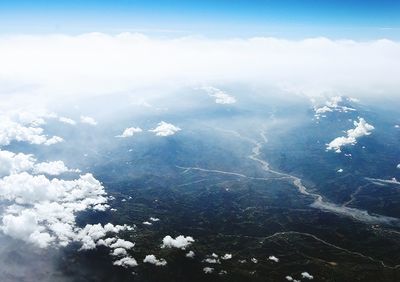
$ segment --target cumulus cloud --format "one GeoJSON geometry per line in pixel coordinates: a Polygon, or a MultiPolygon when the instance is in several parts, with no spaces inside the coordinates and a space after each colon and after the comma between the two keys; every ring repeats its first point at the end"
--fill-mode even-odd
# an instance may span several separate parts
{"type": "Polygon", "coordinates": [[[80,119],[81,123],[92,125],[94,126],[97,125],[97,121],[93,118],[88,116],[80,116],[80,119]]]}
{"type": "Polygon", "coordinates": [[[138,133],[144,131],[140,128],[138,127],[134,128],[136,127],[129,127],[131,128],[126,128],[123,132],[122,134],[116,136],[116,137],[123,138],[131,137],[132,136],[136,133],[138,133]]]}
{"type": "Polygon", "coordinates": [[[81,172],[77,169],[70,169],[65,165],[63,161],[57,161],[36,163],[36,160],[32,154],[26,154],[20,153],[16,154],[10,151],[0,150],[0,177],[25,171],[26,172],[30,171],[34,174],[38,174],[59,175],[66,172],[81,172]]]}
{"type": "Polygon", "coordinates": [[[206,87],[202,87],[201,89],[207,92],[209,96],[215,98],[215,103],[220,104],[231,104],[236,103],[236,99],[223,91],[217,88],[210,86],[204,86],[206,87]]]}
{"type": "Polygon", "coordinates": [[[211,264],[220,264],[220,260],[216,258],[207,258],[203,260],[205,261],[204,262],[211,264]]]}
{"type": "Polygon", "coordinates": [[[35,244],[40,247],[45,247],[55,239],[48,234],[50,233],[43,232],[44,228],[38,224],[37,214],[33,211],[29,210],[22,210],[18,216],[11,214],[7,214],[3,216],[1,230],[6,234],[10,236],[15,238],[24,240],[35,244]]]}
{"type": "Polygon", "coordinates": [[[269,256],[268,259],[269,260],[276,262],[279,262],[279,259],[276,257],[272,255],[273,256],[269,256]]]}
{"type": "Polygon", "coordinates": [[[111,244],[110,247],[113,248],[118,248],[131,249],[133,248],[135,244],[129,241],[127,241],[123,239],[117,239],[116,242],[111,244]]]}
{"type": "Polygon", "coordinates": [[[173,135],[182,129],[172,124],[161,121],[157,126],[157,127],[148,131],[153,132],[158,136],[166,137],[167,136],[173,135]]]}
{"type": "Polygon", "coordinates": [[[138,265],[136,260],[133,257],[127,256],[113,262],[113,264],[117,266],[121,266],[126,268],[130,267],[134,267],[138,265]]]}
{"type": "Polygon", "coordinates": [[[32,169],[36,161],[33,155],[20,153],[16,154],[12,152],[8,151],[0,150],[0,177],[21,172],[23,171],[27,171],[32,169]]]}
{"type": "Polygon", "coordinates": [[[111,254],[114,256],[125,256],[127,255],[127,251],[123,248],[117,248],[113,250],[111,254]]]}
{"type": "MultiPolygon", "coordinates": [[[[323,106],[314,106],[315,116],[316,116],[318,120],[320,117],[324,117],[326,113],[331,112],[344,112],[355,111],[355,109],[344,105],[342,103],[346,101],[350,102],[354,102],[358,101],[357,99],[344,97],[340,96],[333,96],[328,99],[323,106]]],[[[312,102],[316,104],[316,101],[313,97],[312,102]]]]}
{"type": "Polygon", "coordinates": [[[20,142],[24,141],[33,144],[37,144],[52,145],[63,141],[62,137],[54,136],[49,138],[43,134],[43,128],[39,127],[37,123],[18,121],[14,120],[9,116],[0,116],[0,145],[9,145],[12,141],[16,141],[20,142]]]}
{"type": "Polygon", "coordinates": [[[182,235],[177,236],[175,239],[168,235],[163,238],[162,246],[160,247],[165,248],[178,248],[184,250],[189,246],[195,241],[192,237],[188,236],[186,237],[182,235]]]}
{"type": "Polygon", "coordinates": [[[103,226],[100,224],[93,224],[95,225],[88,224],[77,233],[75,241],[78,241],[82,243],[81,251],[94,249],[98,246],[104,246],[112,249],[110,254],[115,257],[123,257],[114,261],[114,265],[117,265],[125,267],[131,267],[137,265],[135,260],[128,254],[127,250],[133,248],[134,243],[121,239],[114,237],[110,237],[106,238],[106,236],[110,236],[114,233],[118,233],[122,231],[129,231],[133,230],[133,227],[126,225],[114,225],[110,223],[103,226]]]}
{"type": "Polygon", "coordinates": [[[302,278],[303,278],[307,279],[312,280],[314,277],[307,272],[302,272],[301,274],[302,278]]]}
{"type": "Polygon", "coordinates": [[[59,121],[66,124],[75,125],[76,123],[77,122],[72,119],[64,117],[59,117],[59,121]]]}
{"type": "Polygon", "coordinates": [[[327,150],[335,150],[335,152],[340,153],[341,151],[341,147],[349,145],[354,145],[357,143],[357,139],[363,136],[365,136],[370,135],[372,130],[374,130],[374,126],[371,125],[366,122],[363,118],[359,118],[359,121],[354,121],[354,124],[355,128],[353,129],[347,130],[347,136],[338,137],[333,140],[328,144],[327,145],[327,150]]]}
{"type": "Polygon", "coordinates": [[[195,257],[195,253],[193,251],[189,251],[188,254],[187,252],[185,256],[189,258],[194,258],[195,257]]]}
{"type": "Polygon", "coordinates": [[[43,174],[54,175],[59,175],[66,172],[72,171],[79,172],[79,170],[72,170],[67,167],[64,163],[63,161],[53,161],[51,162],[46,162],[35,164],[33,171],[36,174],[45,173],[43,174]]]}
{"type": "Polygon", "coordinates": [[[153,264],[157,266],[165,266],[167,263],[168,262],[164,259],[158,259],[154,256],[156,255],[146,255],[146,256],[143,261],[144,263],[148,263],[153,264]]]}
{"type": "Polygon", "coordinates": [[[232,254],[226,253],[225,255],[221,257],[221,259],[226,260],[232,259],[232,254]]]}
{"type": "Polygon", "coordinates": [[[51,145],[59,143],[64,141],[64,139],[58,136],[54,136],[46,140],[43,144],[49,146],[47,145],[51,145]]]}
{"type": "MultiPolygon", "coordinates": [[[[87,210],[103,211],[109,208],[107,195],[102,184],[89,173],[81,175],[75,179],[65,180],[57,178],[49,178],[43,174],[55,176],[68,171],[81,172],[77,170],[71,170],[62,161],[38,162],[32,154],[15,153],[8,151],[0,150],[0,199],[3,203],[1,213],[0,231],[6,235],[25,241],[41,248],[52,247],[63,247],[75,241],[81,245],[80,250],[90,250],[102,245],[112,249],[111,256],[124,257],[115,261],[114,265],[120,265],[124,267],[135,266],[137,262],[126,252],[134,247],[134,243],[118,238],[114,238],[115,234],[125,231],[132,231],[133,227],[127,225],[99,224],[88,224],[82,227],[78,227],[75,221],[78,213],[87,210]]],[[[36,144],[49,144],[59,142],[61,138],[57,137],[48,138],[42,134],[43,129],[35,126],[44,124],[44,120],[34,115],[20,114],[15,120],[7,119],[13,127],[10,131],[10,126],[5,125],[6,131],[1,132],[5,145],[13,140],[30,142],[36,144]],[[13,134],[3,134],[9,131],[13,134]],[[17,133],[12,130],[17,129],[17,133]]]]}
{"type": "MultiPolygon", "coordinates": [[[[7,205],[4,209],[0,229],[6,235],[29,242],[39,247],[44,248],[50,246],[65,246],[72,242],[81,242],[81,250],[88,250],[96,248],[96,245],[103,245],[113,249],[123,248],[127,250],[133,248],[134,243],[120,239],[110,238],[102,239],[110,234],[133,230],[133,227],[126,225],[114,225],[110,223],[105,225],[97,224],[89,224],[80,229],[75,224],[76,213],[89,209],[98,210],[104,210],[108,207],[106,195],[102,184],[90,174],[82,175],[76,180],[49,179],[43,175],[32,175],[25,171],[19,173],[19,170],[35,168],[33,157],[29,155],[7,154],[15,158],[21,158],[28,162],[28,165],[17,167],[19,169],[9,170],[13,173],[0,179],[0,200],[7,200],[7,205]]],[[[57,168],[44,166],[40,169],[47,169],[50,174],[58,172],[57,168]]],[[[113,252],[114,255],[123,255],[124,251],[118,250],[113,252]]]]}
{"type": "Polygon", "coordinates": [[[214,269],[214,268],[209,267],[205,267],[204,266],[203,271],[205,274],[209,274],[213,273],[214,269]]]}
{"type": "Polygon", "coordinates": [[[59,201],[62,203],[80,203],[75,206],[76,209],[80,210],[96,204],[101,204],[106,202],[106,200],[104,188],[98,180],[97,180],[90,174],[81,175],[79,179],[67,181],[55,178],[50,180],[43,175],[34,176],[24,172],[21,173],[10,175],[0,179],[0,197],[1,197],[10,201],[14,201],[19,204],[36,204],[37,201],[43,202],[48,201],[59,201]]]}

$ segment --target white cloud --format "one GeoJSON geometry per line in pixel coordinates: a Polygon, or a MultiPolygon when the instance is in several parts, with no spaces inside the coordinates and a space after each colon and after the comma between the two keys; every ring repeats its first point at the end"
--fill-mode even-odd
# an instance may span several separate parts
{"type": "Polygon", "coordinates": [[[187,252],[185,256],[189,258],[194,258],[195,257],[195,253],[193,251],[189,251],[188,254],[187,252]]]}
{"type": "Polygon", "coordinates": [[[333,140],[328,144],[327,145],[327,150],[335,150],[335,152],[340,153],[341,151],[341,147],[348,145],[353,145],[357,143],[357,139],[363,136],[365,136],[370,135],[372,130],[374,130],[374,126],[371,125],[366,122],[363,118],[359,118],[359,121],[354,121],[354,124],[355,128],[353,129],[347,130],[347,136],[338,137],[333,140]]]}
{"type": "Polygon", "coordinates": [[[69,118],[63,117],[59,117],[59,121],[66,124],[75,125],[76,123],[77,122],[69,118]]]}
{"type": "Polygon", "coordinates": [[[75,241],[81,242],[82,244],[81,250],[88,250],[95,249],[97,245],[103,245],[110,248],[114,249],[121,248],[128,249],[133,248],[134,244],[128,241],[122,239],[112,238],[104,238],[109,234],[114,233],[118,233],[122,231],[129,231],[133,230],[133,227],[126,225],[114,225],[110,223],[103,226],[100,224],[87,224],[84,228],[80,229],[76,229],[77,233],[72,233],[73,239],[75,241]]]}
{"type": "Polygon", "coordinates": [[[70,169],[65,165],[63,161],[57,161],[37,163],[33,155],[20,153],[16,154],[12,152],[8,151],[0,150],[0,177],[25,171],[30,171],[35,174],[39,174],[44,173],[50,175],[58,175],[62,173],[71,171],[76,172],[81,172],[76,169],[74,170],[70,169]]]}
{"type": "Polygon", "coordinates": [[[117,266],[121,266],[126,268],[130,267],[134,267],[138,265],[136,260],[132,257],[129,256],[122,258],[113,262],[113,264],[117,266]]]}
{"type": "Polygon", "coordinates": [[[17,107],[19,108],[7,107],[2,110],[0,109],[1,115],[5,116],[18,123],[27,126],[38,127],[42,125],[46,124],[46,119],[55,118],[58,116],[55,113],[49,112],[41,105],[40,106],[30,107],[17,107]]]}
{"type": "MultiPolygon", "coordinates": [[[[121,239],[105,237],[124,231],[132,231],[133,227],[127,225],[99,224],[87,224],[83,228],[76,226],[75,220],[78,213],[87,210],[103,211],[110,207],[107,203],[107,196],[102,184],[89,173],[81,175],[77,179],[65,180],[54,178],[50,179],[40,174],[57,175],[69,171],[79,172],[79,170],[71,170],[61,161],[57,161],[37,163],[33,155],[0,150],[0,199],[3,203],[0,226],[0,231],[6,235],[31,243],[40,248],[53,247],[63,247],[72,242],[77,242],[81,244],[80,250],[92,250],[98,245],[103,245],[112,249],[111,256],[127,256],[113,263],[126,267],[135,265],[136,261],[127,255],[127,250],[133,249],[134,243],[121,239]]],[[[43,129],[36,127],[34,131],[19,122],[42,124],[41,119],[34,119],[35,115],[20,115],[17,120],[10,123],[17,129],[28,134],[22,134],[6,135],[4,144],[13,140],[30,142],[36,144],[49,144],[59,142],[61,138],[53,137],[49,139],[42,134],[43,129]]],[[[5,126],[11,132],[10,127],[5,126]]]]}
{"type": "Polygon", "coordinates": [[[168,235],[163,238],[162,248],[178,248],[184,250],[195,241],[194,240],[192,237],[188,236],[186,237],[182,235],[177,236],[174,240],[171,236],[168,235]]]}
{"type": "Polygon", "coordinates": [[[213,273],[214,269],[214,268],[209,267],[205,267],[204,266],[203,271],[205,274],[209,274],[213,273]]]}
{"type": "Polygon", "coordinates": [[[338,173],[342,173],[343,171],[343,169],[341,168],[337,170],[338,173]]]}
{"type": "Polygon", "coordinates": [[[156,222],[160,221],[160,219],[159,218],[151,217],[150,218],[151,221],[156,222]]]}
{"type": "Polygon", "coordinates": [[[129,241],[127,241],[123,239],[116,239],[118,240],[114,243],[110,245],[110,248],[117,248],[132,249],[135,245],[135,244],[129,241]]]}
{"type": "Polygon", "coordinates": [[[9,145],[12,141],[16,141],[20,142],[24,141],[33,144],[39,144],[50,145],[64,141],[61,137],[55,136],[49,138],[45,135],[43,135],[43,130],[41,127],[37,127],[37,124],[32,124],[31,120],[27,123],[11,119],[10,116],[6,116],[2,115],[4,116],[0,116],[0,145],[9,145]]]}
{"type": "Polygon", "coordinates": [[[58,136],[54,136],[46,140],[43,144],[48,146],[51,145],[59,143],[64,141],[64,139],[58,136]]]}
{"type": "Polygon", "coordinates": [[[236,99],[223,91],[217,88],[210,86],[205,86],[201,88],[201,89],[207,92],[209,96],[215,98],[215,103],[220,104],[231,104],[236,103],[236,99]]]}
{"type": "Polygon", "coordinates": [[[6,234],[23,240],[32,242],[33,238],[36,240],[45,240],[33,242],[42,247],[46,247],[50,243],[55,246],[60,245],[65,245],[72,241],[80,241],[83,245],[83,249],[89,249],[93,246],[95,246],[94,241],[98,239],[96,235],[93,239],[93,234],[101,234],[103,237],[110,229],[106,230],[100,225],[89,225],[82,229],[75,227],[75,218],[77,213],[98,206],[106,205],[107,200],[104,188],[91,174],[81,175],[78,179],[72,180],[49,179],[42,175],[34,176],[26,172],[16,174],[11,174],[0,179],[0,199],[8,201],[8,207],[4,210],[2,222],[0,229],[6,234]],[[21,224],[21,222],[29,222],[29,224],[21,224]]]}
{"type": "Polygon", "coordinates": [[[279,262],[279,259],[276,257],[272,255],[273,256],[269,256],[268,259],[275,262],[279,262]]]}
{"type": "Polygon", "coordinates": [[[284,278],[288,281],[293,281],[293,280],[292,276],[289,276],[289,275],[284,278]]]}
{"type": "Polygon", "coordinates": [[[144,225],[148,225],[151,226],[153,224],[151,222],[145,221],[143,223],[144,225]]]}
{"type": "Polygon", "coordinates": [[[104,246],[108,247],[117,240],[117,238],[111,237],[109,238],[103,239],[99,239],[96,243],[96,245],[100,246],[104,246]]]}
{"type": "Polygon", "coordinates": [[[36,160],[34,159],[33,155],[20,153],[16,154],[12,152],[1,150],[0,151],[0,177],[21,172],[23,171],[27,171],[32,169],[36,160]]]}
{"type": "Polygon", "coordinates": [[[221,257],[221,259],[226,260],[232,259],[232,254],[226,253],[225,255],[221,257]]]}
{"type": "Polygon", "coordinates": [[[316,38],[300,40],[289,40],[263,37],[244,39],[211,39],[195,37],[190,37],[167,39],[149,38],[144,35],[126,33],[114,35],[93,33],[73,36],[67,35],[27,35],[0,36],[0,80],[11,85],[36,85],[37,87],[25,90],[31,94],[40,94],[44,97],[56,99],[70,95],[77,97],[122,91],[151,85],[167,83],[186,84],[190,81],[200,84],[212,84],[217,78],[223,82],[253,83],[270,84],[295,89],[299,92],[322,92],[330,89],[349,90],[359,93],[396,93],[400,83],[396,76],[400,71],[400,67],[397,61],[400,51],[400,43],[387,40],[378,40],[367,42],[359,42],[348,40],[332,40],[325,38],[316,38]],[[387,71],[381,72],[382,67],[387,71]]]}
{"type": "Polygon", "coordinates": [[[73,171],[79,172],[79,170],[71,170],[65,165],[63,161],[54,161],[50,162],[44,162],[36,164],[35,165],[33,171],[36,174],[44,173],[50,175],[59,175],[66,172],[73,171]]]}
{"type": "Polygon", "coordinates": [[[399,163],[396,167],[396,168],[400,169],[400,165],[399,163]]]}
{"type": "Polygon", "coordinates": [[[204,262],[211,264],[220,264],[220,260],[215,258],[207,258],[203,260],[205,261],[204,262]]]}
{"type": "MultiPolygon", "coordinates": [[[[333,96],[328,99],[328,101],[326,101],[324,106],[319,106],[321,107],[314,106],[315,116],[316,116],[318,120],[320,117],[324,117],[326,113],[335,111],[338,112],[344,112],[355,111],[355,109],[342,105],[342,102],[345,100],[351,102],[356,102],[354,101],[358,99],[350,98],[345,98],[341,96],[333,96]]],[[[313,98],[312,101],[314,103],[317,101],[313,98]]]]}
{"type": "Polygon", "coordinates": [[[112,251],[111,255],[116,256],[125,256],[127,255],[127,251],[123,248],[122,248],[118,247],[120,248],[116,248],[112,251]]]}
{"type": "Polygon", "coordinates": [[[315,109],[315,113],[318,114],[322,114],[327,112],[331,112],[333,111],[330,107],[326,106],[322,106],[324,107],[317,108],[315,109]]]}
{"type": "Polygon", "coordinates": [[[307,279],[312,280],[314,277],[307,272],[302,272],[301,274],[302,278],[303,278],[307,279]]]}
{"type": "Polygon", "coordinates": [[[153,264],[157,266],[165,266],[167,263],[165,259],[158,259],[154,256],[156,255],[146,255],[146,256],[143,261],[145,263],[149,263],[153,264]]]}
{"type": "Polygon", "coordinates": [[[143,131],[141,128],[137,127],[136,128],[134,127],[129,127],[131,128],[126,128],[121,135],[117,135],[116,137],[123,138],[131,137],[132,136],[136,133],[139,133],[143,131]]]}
{"type": "Polygon", "coordinates": [[[37,214],[33,211],[29,210],[23,210],[19,215],[7,214],[3,216],[1,229],[4,233],[12,237],[23,240],[28,241],[35,244],[40,247],[46,247],[50,242],[54,240],[48,233],[42,231],[46,229],[38,224],[38,218],[37,214]]]}
{"type": "Polygon", "coordinates": [[[97,125],[97,121],[93,118],[88,116],[80,116],[80,119],[81,123],[92,125],[94,126],[97,125]]]}
{"type": "Polygon", "coordinates": [[[326,105],[331,108],[335,108],[339,107],[339,102],[340,104],[343,100],[344,99],[340,96],[334,96],[330,98],[331,99],[326,102],[326,105]]]}
{"type": "Polygon", "coordinates": [[[255,258],[251,258],[251,261],[256,264],[258,263],[258,260],[255,258]]]}
{"type": "Polygon", "coordinates": [[[175,126],[172,124],[161,121],[157,126],[157,127],[148,131],[153,132],[158,136],[166,137],[167,136],[173,135],[177,132],[181,130],[180,128],[175,126]]]}

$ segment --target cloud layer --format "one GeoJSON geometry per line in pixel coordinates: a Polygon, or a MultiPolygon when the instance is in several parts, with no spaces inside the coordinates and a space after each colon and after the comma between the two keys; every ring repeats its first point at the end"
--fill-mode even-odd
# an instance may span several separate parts
{"type": "MultiPolygon", "coordinates": [[[[325,38],[315,38],[296,41],[273,38],[227,39],[221,40],[193,37],[158,39],[139,34],[126,33],[115,35],[93,33],[74,36],[60,35],[0,36],[0,84],[3,90],[3,95],[9,94],[44,95],[49,98],[74,97],[125,91],[146,86],[164,85],[177,86],[192,84],[200,85],[217,83],[232,82],[271,84],[298,93],[317,94],[323,91],[346,91],[355,90],[362,95],[373,94],[395,94],[400,87],[400,82],[396,76],[400,71],[398,60],[400,53],[400,43],[387,40],[381,40],[366,42],[359,42],[347,40],[332,40],[325,38]]],[[[219,95],[216,100],[224,103],[228,101],[226,96],[219,95]]]]}

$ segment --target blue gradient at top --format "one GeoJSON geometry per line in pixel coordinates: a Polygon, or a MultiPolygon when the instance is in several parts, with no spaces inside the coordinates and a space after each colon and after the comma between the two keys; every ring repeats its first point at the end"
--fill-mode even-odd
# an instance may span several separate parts
{"type": "Polygon", "coordinates": [[[227,0],[179,1],[175,0],[133,1],[122,0],[108,1],[103,0],[81,1],[72,0],[48,1],[41,0],[33,1],[8,1],[0,0],[0,33],[58,32],[75,33],[96,31],[105,32],[142,31],[158,31],[221,36],[255,36],[264,35],[268,36],[297,37],[321,36],[350,38],[368,38],[383,37],[396,38],[400,37],[400,0],[255,0],[227,0]]]}

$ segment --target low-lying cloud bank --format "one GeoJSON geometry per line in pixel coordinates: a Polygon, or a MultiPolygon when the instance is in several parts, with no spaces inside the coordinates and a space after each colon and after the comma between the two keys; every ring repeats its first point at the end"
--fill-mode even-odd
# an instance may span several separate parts
{"type": "MultiPolygon", "coordinates": [[[[0,84],[3,95],[14,94],[40,95],[56,100],[61,96],[70,97],[129,91],[143,87],[160,85],[175,87],[183,85],[198,85],[233,82],[270,84],[297,93],[312,95],[327,91],[346,92],[357,90],[360,95],[377,94],[395,94],[400,86],[400,81],[397,76],[400,71],[400,43],[384,39],[366,42],[359,42],[348,40],[332,40],[325,38],[315,38],[296,41],[272,38],[227,39],[219,40],[195,37],[189,37],[170,39],[160,39],[150,38],[142,34],[125,33],[114,35],[92,33],[74,36],[60,35],[0,36],[0,84]]],[[[217,93],[216,99],[217,103],[233,103],[234,99],[217,93]]]]}

